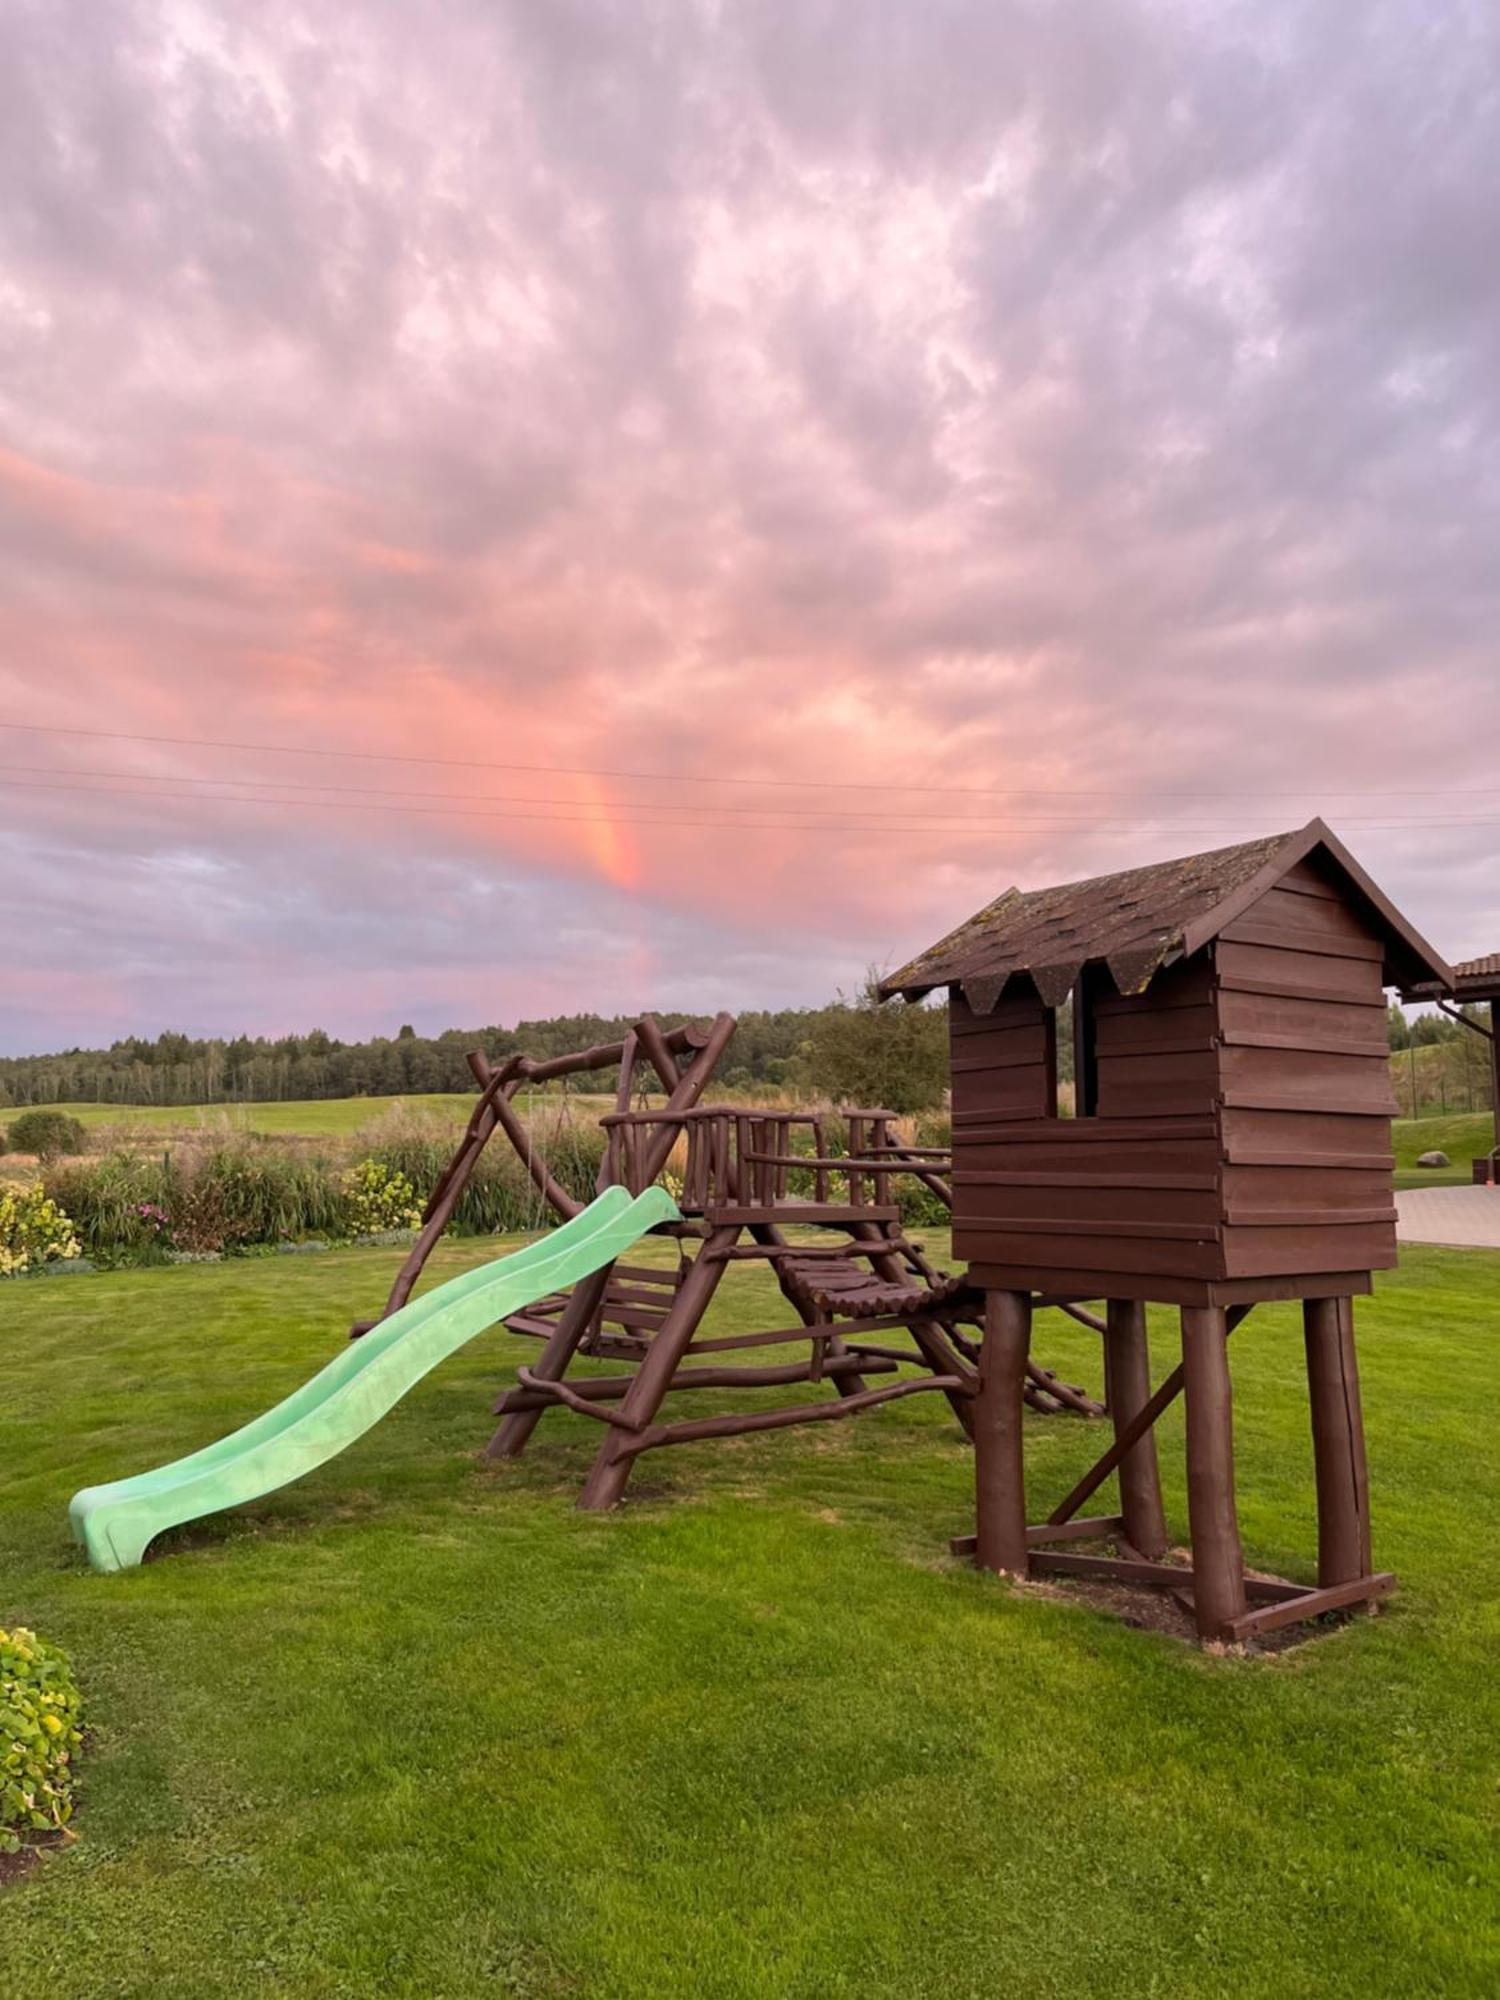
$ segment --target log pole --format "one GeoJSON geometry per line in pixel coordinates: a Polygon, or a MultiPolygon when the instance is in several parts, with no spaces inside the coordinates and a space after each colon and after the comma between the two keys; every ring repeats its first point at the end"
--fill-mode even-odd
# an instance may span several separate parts
{"type": "MultiPolygon", "coordinates": [[[[737,1227],[716,1228],[685,1274],[666,1318],[650,1346],[621,1405],[621,1414],[637,1433],[652,1422],[725,1271],[725,1256],[739,1234],[737,1227]]],[[[606,1511],[618,1502],[628,1480],[633,1462],[618,1431],[610,1430],[604,1438],[577,1505],[584,1511],[606,1511]]]]}
{"type": "Polygon", "coordinates": [[[984,1333],[980,1359],[978,1392],[973,1401],[976,1492],[976,1564],[982,1568],[1024,1576],[1028,1570],[1023,1445],[1023,1412],[1032,1307],[1029,1291],[987,1290],[984,1333]]]}
{"type": "Polygon", "coordinates": [[[1318,1510],[1318,1583],[1326,1588],[1351,1582],[1372,1573],[1367,1464],[1353,1332],[1352,1300],[1343,1298],[1305,1299],[1303,1309],[1318,1510]]]}
{"type": "Polygon", "coordinates": [[[1188,1501],[1193,1560],[1195,1617],[1201,1639],[1226,1639],[1233,1622],[1245,1615],[1247,1606],[1242,1548],[1236,1514],[1232,1438],[1232,1394],[1227,1351],[1228,1326],[1223,1308],[1183,1308],[1181,1317],[1186,1412],[1188,1501]]]}
{"type": "MultiPolygon", "coordinates": [[[[1131,1300],[1111,1300],[1107,1303],[1105,1340],[1107,1400],[1117,1443],[1151,1400],[1149,1352],[1145,1304],[1131,1300]]],[[[1126,1539],[1149,1561],[1165,1553],[1168,1541],[1154,1432],[1150,1428],[1126,1450],[1118,1466],[1121,1511],[1126,1539]]]]}
{"type": "MultiPolygon", "coordinates": [[[[561,1379],[565,1374],[603,1301],[612,1266],[607,1266],[580,1281],[573,1290],[532,1372],[541,1379],[561,1379]]],[[[521,1455],[546,1406],[540,1402],[534,1407],[515,1408],[506,1413],[487,1446],[486,1455],[490,1460],[521,1455]]]]}

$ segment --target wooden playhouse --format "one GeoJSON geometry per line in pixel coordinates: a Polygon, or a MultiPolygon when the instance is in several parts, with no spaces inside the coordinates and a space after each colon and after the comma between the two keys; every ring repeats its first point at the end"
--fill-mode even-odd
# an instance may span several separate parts
{"type": "Polygon", "coordinates": [[[1200,1634],[1231,1641],[1380,1595],[1393,1580],[1372,1570],[1365,1463],[1350,1301],[1397,1259],[1384,989],[1450,982],[1450,971],[1320,820],[1296,832],[1057,888],[1004,894],[883,984],[911,1000],[945,988],[950,1002],[953,1129],[954,1248],[987,1301],[977,1414],[977,1559],[996,1569],[1107,1576],[1191,1591],[1200,1634]],[[1302,1300],[1319,1512],[1318,1588],[1246,1577],[1235,1515],[1228,1333],[1259,1301],[1302,1300]],[[1019,1407],[1034,1294],[1050,1300],[1107,1300],[1106,1375],[1116,1444],[1047,1523],[1026,1524],[1019,1407]],[[1192,1570],[1161,1562],[1167,1543],[1151,1425],[1185,1385],[1192,1570]],[[1181,1309],[1182,1366],[1152,1394],[1144,1308],[1149,1300],[1181,1309]],[[1058,1012],[1071,995],[1077,1115],[1058,1116],[1058,1012]],[[1117,1469],[1121,1513],[1088,1520],[1077,1509],[1117,1469]],[[1067,1553],[1058,1543],[1109,1538],[1117,1554],[1067,1553]]]}

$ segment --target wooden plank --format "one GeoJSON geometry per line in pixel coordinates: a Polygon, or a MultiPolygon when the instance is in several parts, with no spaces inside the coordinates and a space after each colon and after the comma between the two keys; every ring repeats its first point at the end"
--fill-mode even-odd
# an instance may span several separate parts
{"type": "Polygon", "coordinates": [[[1379,986],[1371,995],[1371,982],[1361,968],[1356,991],[1296,979],[1288,973],[1272,976],[1257,976],[1226,973],[1220,975],[1221,993],[1263,996],[1313,1004],[1326,1004],[1384,1015],[1385,1005],[1379,986]]]}
{"type": "MultiPolygon", "coordinates": [[[[1108,1208],[1114,1197],[1105,1195],[1099,1200],[1106,1213],[1095,1219],[1082,1212],[1067,1215],[1019,1213],[1008,1201],[992,1210],[964,1203],[959,1211],[965,1231],[1003,1232],[1026,1237],[1055,1236],[1078,1239],[1086,1223],[1090,1239],[1123,1241],[1129,1239],[1168,1243],[1215,1243],[1221,1231],[1217,1207],[1206,1208],[1202,1218],[1183,1221],[1164,1219],[1158,1205],[1147,1198],[1143,1204],[1153,1212],[1141,1219],[1130,1219],[1108,1208]]],[[[1013,1196],[1017,1191],[1003,1191],[1013,1196]]]]}
{"type": "Polygon", "coordinates": [[[1253,917],[1245,917],[1220,933],[1224,942],[1247,944],[1284,952],[1313,953],[1322,958],[1343,958],[1381,965],[1384,959],[1384,947],[1380,942],[1359,936],[1320,933],[1315,936],[1280,919],[1274,923],[1255,921],[1253,917]]]}
{"type": "Polygon", "coordinates": [[[1041,1068],[1046,1056],[1040,1038],[1028,1038],[1025,1044],[1012,1046],[1016,1038],[974,1038],[963,1046],[963,1052],[950,1054],[950,1071],[955,1076],[969,1077],[988,1072],[1041,1068]]]}
{"type": "Polygon", "coordinates": [[[772,1223],[785,1226],[798,1225],[816,1226],[841,1225],[862,1221],[893,1224],[901,1218],[896,1205],[821,1204],[789,1197],[771,1204],[749,1205],[732,1202],[705,1209],[705,1218],[714,1229],[772,1223]]]}
{"type": "Polygon", "coordinates": [[[1321,1222],[1299,1228],[1226,1226],[1222,1234],[1225,1278],[1255,1277],[1272,1273],[1299,1274],[1354,1268],[1364,1272],[1395,1267],[1398,1259],[1394,1224],[1350,1224],[1321,1222]]]}
{"type": "Polygon", "coordinates": [[[1221,1040],[1225,1047],[1292,1051],[1308,1053],[1352,1056],[1386,1063],[1389,1057],[1388,1045],[1384,1041],[1336,1033],[1320,1035],[1307,1030],[1260,1031],[1226,1028],[1221,1040]]]}
{"type": "Polygon", "coordinates": [[[1343,942],[1349,940],[1376,945],[1383,957],[1384,945],[1361,915],[1345,897],[1312,894],[1285,879],[1265,894],[1221,934],[1229,937],[1247,923],[1285,929],[1316,944],[1330,938],[1343,942]]]}
{"type": "Polygon", "coordinates": [[[1222,1218],[1228,1226],[1287,1226],[1389,1221],[1393,1214],[1390,1173],[1377,1170],[1341,1168],[1308,1168],[1299,1164],[1279,1167],[1227,1165],[1222,1172],[1222,1218]]]}
{"type": "Polygon", "coordinates": [[[1225,1108],[1344,1115],[1369,1115],[1387,1120],[1399,1114],[1400,1108],[1387,1079],[1384,1093],[1379,1092],[1373,1079],[1369,1084],[1355,1083],[1336,1094],[1331,1088],[1315,1092],[1280,1091],[1264,1085],[1244,1085],[1224,1091],[1221,1101],[1225,1108]]]}
{"type": "Polygon", "coordinates": [[[1382,1204],[1359,1207],[1320,1203],[1313,1209],[1307,1204],[1284,1207],[1226,1203],[1224,1214],[1225,1225],[1235,1228],[1308,1228],[1348,1227],[1357,1224],[1388,1223],[1394,1226],[1397,1216],[1395,1205],[1388,1201],[1382,1204]]]}
{"type": "Polygon", "coordinates": [[[1265,1168],[1303,1169],[1323,1173],[1347,1170],[1388,1175],[1395,1167],[1395,1155],[1388,1152],[1367,1153],[1264,1148],[1253,1148],[1238,1142],[1230,1142],[1225,1149],[1226,1164],[1246,1171],[1265,1168]]]}
{"type": "Polygon", "coordinates": [[[1305,1591],[1292,1598],[1249,1612],[1233,1621],[1228,1634],[1234,1642],[1241,1643],[1273,1630],[1381,1598],[1395,1588],[1396,1578],[1393,1573],[1379,1573],[1334,1587],[1305,1591]]]}
{"type": "Polygon", "coordinates": [[[969,1186],[1088,1189],[1159,1189],[1165,1191],[1217,1191],[1220,1179],[1212,1172],[1176,1173],[1159,1170],[1141,1172],[1085,1166],[1078,1171],[965,1168],[955,1171],[955,1184],[969,1186]]]}
{"type": "MultiPolygon", "coordinates": [[[[1219,1278],[1225,1275],[1220,1244],[1206,1236],[1200,1240],[1158,1235],[1140,1238],[1091,1232],[1081,1241],[1077,1225],[1062,1224],[1054,1231],[1002,1227],[955,1216],[954,1253],[968,1262],[993,1267],[1033,1268],[1046,1273],[1046,1278],[1032,1287],[1049,1291],[1070,1290],[1070,1257],[1089,1259],[1090,1278],[1107,1273],[1110,1284],[1078,1286],[1078,1296],[1113,1295],[1109,1287],[1117,1276],[1132,1273],[1162,1278],[1219,1278]]],[[[1116,1295],[1132,1296],[1128,1289],[1116,1295]]]]}
{"type": "MultiPolygon", "coordinates": [[[[1104,1121],[1033,1118],[1024,1126],[1006,1124],[1003,1141],[1009,1145],[1032,1143],[1064,1146],[1110,1144],[1152,1140],[1214,1138],[1218,1130],[1211,1110],[1191,1115],[1154,1116],[1150,1114],[1104,1121]]],[[[983,1126],[987,1115],[981,1110],[954,1113],[954,1126],[969,1129],[983,1126]]]]}
{"type": "Polygon", "coordinates": [[[1225,1106],[1222,1112],[1222,1142],[1225,1159],[1236,1162],[1252,1151],[1269,1149],[1315,1160],[1323,1154],[1338,1153],[1366,1157],[1371,1164],[1391,1158],[1390,1114],[1377,1110],[1338,1111],[1298,1105],[1289,1109],[1254,1106],[1225,1106]]]}
{"type": "Polygon", "coordinates": [[[1192,1568],[1166,1563],[1038,1550],[1029,1554],[1029,1569],[1039,1574],[1134,1583],[1150,1587],[1179,1588],[1194,1583],[1192,1568]]]}
{"type": "Polygon", "coordinates": [[[1077,1233],[1083,1228],[1118,1234],[1213,1236],[1220,1219],[1220,1201],[1216,1183],[1199,1190],[1169,1190],[1155,1186],[1031,1185],[1016,1181],[997,1184],[956,1174],[955,1209],[968,1222],[988,1222],[1011,1228],[1050,1228],[1059,1233],[1070,1228],[1077,1233]]]}
{"type": "Polygon", "coordinates": [[[970,1258],[968,1276],[977,1287],[1014,1289],[1027,1287],[1052,1299],[1082,1300],[1104,1296],[1138,1299],[1170,1305],[1233,1304],[1266,1301],[1296,1301],[1305,1297],[1368,1294],[1372,1289],[1371,1269],[1385,1266],[1329,1272],[1267,1273],[1254,1276],[1186,1276],[1179,1272],[1071,1269],[1042,1261],[988,1260],[970,1258]]]}
{"type": "Polygon", "coordinates": [[[1357,959],[1299,945],[1281,936],[1277,942],[1265,943],[1222,936],[1213,947],[1218,976],[1223,983],[1265,979],[1273,990],[1292,993],[1301,988],[1314,988],[1319,994],[1366,1001],[1383,1000],[1382,964],[1375,958],[1357,959]]]}

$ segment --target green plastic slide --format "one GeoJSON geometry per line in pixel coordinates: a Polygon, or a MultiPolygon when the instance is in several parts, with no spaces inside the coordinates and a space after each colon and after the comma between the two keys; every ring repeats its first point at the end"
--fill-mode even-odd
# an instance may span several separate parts
{"type": "Polygon", "coordinates": [[[633,1199],[624,1188],[606,1189],[573,1219],[522,1250],[466,1273],[411,1301],[342,1351],[306,1383],[269,1411],[224,1439],[159,1469],[78,1492],[69,1506],[73,1532],[97,1570],[112,1571],[137,1565],[152,1538],[170,1527],[256,1498],[295,1480],[325,1462],[363,1434],[440,1361],[506,1316],[612,1262],[654,1226],[680,1217],[671,1196],[654,1186],[633,1199]]]}

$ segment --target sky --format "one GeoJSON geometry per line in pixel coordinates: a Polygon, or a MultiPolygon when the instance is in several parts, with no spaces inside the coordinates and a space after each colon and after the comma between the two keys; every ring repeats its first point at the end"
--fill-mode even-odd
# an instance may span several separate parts
{"type": "Polygon", "coordinates": [[[235,6],[0,0],[0,1051],[19,1054],[143,1033],[423,1032],[564,1011],[814,1005],[924,946],[991,897],[1327,819],[1417,926],[1450,958],[1500,949],[1500,16],[1486,0],[1122,0],[1084,8],[1008,0],[439,1],[235,6]]]}

